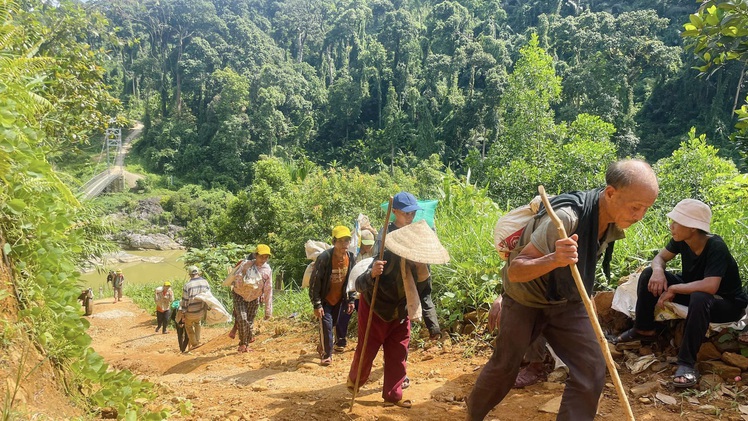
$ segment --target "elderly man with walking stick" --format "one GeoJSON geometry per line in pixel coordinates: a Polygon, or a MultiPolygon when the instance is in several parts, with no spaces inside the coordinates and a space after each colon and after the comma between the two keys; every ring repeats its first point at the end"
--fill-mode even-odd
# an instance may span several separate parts
{"type": "Polygon", "coordinates": [[[622,230],[641,220],[657,198],[659,191],[656,175],[648,164],[639,160],[625,160],[611,164],[606,173],[606,187],[556,196],[550,203],[564,229],[573,235],[564,238],[544,209],[528,224],[502,272],[504,291],[499,334],[494,352],[482,370],[467,401],[467,420],[483,420],[492,408],[502,401],[514,384],[523,356],[533,340],[542,334],[568,367],[569,373],[557,420],[588,421],[595,417],[599,398],[604,386],[606,360],[582,299],[593,290],[597,260],[611,243],[624,236],[622,230]],[[580,294],[574,277],[579,277],[586,291],[580,294]]]}

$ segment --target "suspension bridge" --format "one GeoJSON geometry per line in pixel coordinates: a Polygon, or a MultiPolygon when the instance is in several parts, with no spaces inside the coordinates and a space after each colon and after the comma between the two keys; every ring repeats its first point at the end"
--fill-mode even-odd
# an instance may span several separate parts
{"type": "Polygon", "coordinates": [[[124,159],[130,147],[131,141],[141,133],[143,125],[139,122],[123,141],[120,128],[110,128],[106,130],[104,142],[102,149],[101,156],[106,158],[106,169],[100,172],[93,177],[81,187],[81,195],[82,199],[90,199],[96,197],[104,192],[121,191],[125,188],[124,171],[124,159]]]}

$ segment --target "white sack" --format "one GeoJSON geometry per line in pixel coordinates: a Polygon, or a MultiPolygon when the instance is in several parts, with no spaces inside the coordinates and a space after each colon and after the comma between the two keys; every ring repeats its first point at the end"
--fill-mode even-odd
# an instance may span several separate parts
{"type": "Polygon", "coordinates": [[[194,300],[203,302],[207,310],[205,319],[207,325],[222,323],[228,323],[232,321],[231,313],[227,311],[221,303],[211,292],[207,291],[199,294],[192,299],[194,300]]]}

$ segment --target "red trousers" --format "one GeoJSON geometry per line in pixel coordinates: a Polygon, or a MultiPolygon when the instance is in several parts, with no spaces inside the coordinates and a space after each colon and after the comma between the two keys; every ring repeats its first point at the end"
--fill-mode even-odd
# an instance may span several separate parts
{"type": "Polygon", "coordinates": [[[359,385],[363,385],[368,379],[371,372],[373,362],[380,348],[383,347],[384,365],[384,372],[382,396],[385,401],[396,402],[402,399],[402,385],[406,375],[406,364],[410,335],[410,323],[409,319],[386,322],[372,312],[372,319],[366,349],[362,350],[370,305],[362,296],[359,303],[358,316],[358,343],[354,355],[349,374],[349,379],[355,384],[361,353],[364,354],[359,385]]]}

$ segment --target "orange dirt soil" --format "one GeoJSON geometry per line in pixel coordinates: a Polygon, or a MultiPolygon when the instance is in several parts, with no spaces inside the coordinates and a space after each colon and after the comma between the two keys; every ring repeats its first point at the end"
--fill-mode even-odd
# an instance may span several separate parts
{"type": "MultiPolygon", "coordinates": [[[[381,351],[375,363],[370,381],[363,386],[350,413],[351,395],[346,389],[345,381],[353,355],[354,338],[344,353],[336,353],[331,366],[321,367],[316,353],[317,325],[310,318],[261,320],[261,311],[255,326],[258,335],[249,353],[237,354],[238,339],[227,338],[228,328],[203,327],[201,346],[187,354],[179,353],[175,331],[170,328],[167,334],[155,333],[155,317],[140,309],[125,297],[121,303],[113,304],[110,299],[96,301],[89,332],[93,340],[93,346],[114,368],[127,369],[156,384],[159,396],[148,405],[152,409],[169,409],[174,414],[170,419],[209,420],[463,420],[466,413],[464,400],[490,352],[484,345],[475,354],[475,343],[452,344],[448,341],[427,344],[423,349],[411,349],[407,368],[412,385],[404,391],[404,398],[413,400],[413,408],[384,407],[381,396],[382,372],[381,351]],[[191,401],[192,413],[182,416],[177,409],[183,400],[191,401]]],[[[678,404],[666,405],[649,393],[645,402],[629,396],[637,420],[713,420],[719,417],[698,413],[699,405],[714,405],[721,409],[720,419],[741,420],[735,400],[710,399],[711,394],[698,396],[698,405],[687,401],[688,396],[661,386],[659,391],[676,398],[678,404]]],[[[539,408],[562,395],[563,384],[547,382],[511,392],[488,416],[486,420],[555,420],[555,414],[540,412],[539,408]]],[[[608,380],[596,420],[624,420],[625,416],[612,385],[608,380]]],[[[621,373],[627,390],[636,384],[658,379],[669,380],[669,373],[649,373],[637,376],[621,373]]]]}

